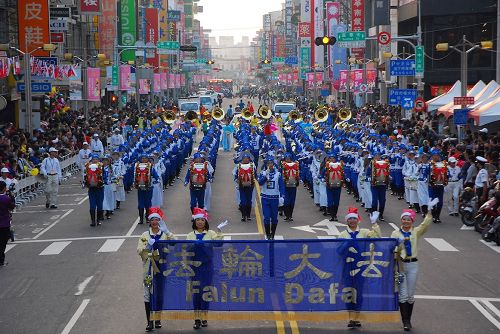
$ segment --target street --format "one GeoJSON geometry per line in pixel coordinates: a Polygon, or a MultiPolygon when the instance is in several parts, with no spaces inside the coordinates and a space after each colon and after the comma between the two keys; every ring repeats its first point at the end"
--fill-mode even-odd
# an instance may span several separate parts
{"type": "MultiPolygon", "coordinates": [[[[58,209],[45,210],[43,198],[39,198],[17,211],[13,219],[17,242],[8,244],[7,258],[9,265],[0,269],[1,301],[0,333],[139,333],[143,331],[145,320],[142,300],[141,263],[136,251],[138,237],[147,228],[138,224],[135,191],[129,193],[126,203],[107,221],[95,228],[89,227],[88,204],[85,190],[80,187],[78,174],[61,186],[58,209]]],[[[500,329],[500,270],[497,265],[500,257],[500,247],[481,242],[479,234],[461,224],[459,218],[444,215],[443,224],[432,225],[422,241],[420,259],[420,277],[417,288],[418,297],[415,308],[414,333],[452,332],[457,333],[497,333],[500,329]]],[[[248,222],[240,222],[231,174],[233,153],[220,150],[213,188],[211,219],[214,224],[227,219],[232,223],[225,232],[226,239],[263,239],[261,216],[248,222]]],[[[328,221],[313,203],[309,194],[301,185],[298,192],[293,222],[279,221],[276,239],[318,238],[334,238],[345,228],[343,224],[328,221]]],[[[202,331],[229,333],[253,333],[258,330],[268,333],[319,333],[348,331],[344,323],[328,323],[282,322],[269,322],[211,322],[209,328],[202,331]]],[[[180,240],[191,230],[189,203],[189,192],[179,180],[165,191],[165,215],[169,227],[180,240]]],[[[386,221],[381,223],[382,235],[387,237],[397,226],[400,212],[405,208],[405,202],[388,195],[388,204],[385,215],[386,221]]],[[[374,324],[365,323],[362,332],[383,333],[400,331],[400,323],[374,324]]],[[[193,331],[188,321],[164,322],[163,332],[179,333],[193,331]]],[[[349,206],[358,204],[343,190],[339,216],[343,216],[349,206]]],[[[361,209],[364,227],[369,223],[368,215],[361,209]]],[[[262,215],[258,206],[251,213],[262,215]]]]}

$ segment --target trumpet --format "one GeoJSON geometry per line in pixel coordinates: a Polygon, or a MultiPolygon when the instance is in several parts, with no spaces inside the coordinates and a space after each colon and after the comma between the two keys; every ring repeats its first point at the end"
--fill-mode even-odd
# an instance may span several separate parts
{"type": "Polygon", "coordinates": [[[175,122],[177,118],[175,112],[172,110],[166,110],[164,114],[162,115],[162,119],[163,119],[165,123],[169,124],[173,124],[175,122]]]}
{"type": "Polygon", "coordinates": [[[259,107],[258,112],[259,116],[264,119],[268,119],[271,118],[272,114],[268,106],[267,105],[263,105],[259,107]]]}
{"type": "Polygon", "coordinates": [[[242,109],[241,113],[241,117],[248,121],[250,121],[251,120],[253,115],[252,114],[249,109],[250,108],[245,108],[243,109],[242,109]]]}
{"type": "Polygon", "coordinates": [[[225,112],[222,108],[218,107],[214,107],[211,114],[212,116],[212,118],[218,121],[222,121],[223,120],[225,116],[225,112]]]}

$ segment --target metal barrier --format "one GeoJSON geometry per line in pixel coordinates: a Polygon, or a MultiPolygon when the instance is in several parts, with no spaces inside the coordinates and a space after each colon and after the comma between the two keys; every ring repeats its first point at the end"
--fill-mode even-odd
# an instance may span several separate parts
{"type": "MultiPolygon", "coordinates": [[[[17,181],[16,189],[14,193],[16,198],[16,209],[27,204],[38,196],[44,194],[45,180],[41,175],[33,176],[23,176],[23,177],[17,181]]],[[[79,168],[76,162],[77,160],[77,153],[73,153],[65,156],[61,157],[60,161],[62,178],[61,182],[65,181],[72,175],[79,171],[79,168]]]]}

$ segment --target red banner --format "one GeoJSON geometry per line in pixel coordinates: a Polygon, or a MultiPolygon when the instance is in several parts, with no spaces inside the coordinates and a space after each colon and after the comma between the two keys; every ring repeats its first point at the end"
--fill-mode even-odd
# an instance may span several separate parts
{"type": "MultiPolygon", "coordinates": [[[[311,36],[311,28],[310,30],[311,25],[310,22],[300,22],[298,25],[298,31],[299,37],[303,37],[307,38],[311,36]]],[[[328,3],[327,4],[328,6],[328,3]]]]}
{"type": "MultiPolygon", "coordinates": [[[[146,23],[147,21],[146,28],[146,43],[152,43],[156,45],[158,41],[158,10],[155,8],[146,8],[145,13],[146,23]]],[[[149,51],[147,53],[151,52],[151,54],[154,52],[154,57],[147,57],[146,62],[153,66],[158,67],[159,63],[158,55],[155,49],[154,51],[149,51]]]]}
{"type": "Polygon", "coordinates": [[[101,0],[80,0],[80,12],[83,14],[95,14],[93,15],[100,13],[101,9],[101,0]]]}
{"type": "MultiPolygon", "coordinates": [[[[37,48],[41,47],[45,44],[50,43],[49,24],[49,13],[48,0],[31,0],[29,1],[18,1],[18,14],[19,36],[19,44],[21,50],[27,53],[31,52],[37,48]]],[[[32,53],[32,56],[49,56],[48,52],[41,50],[32,53]]]]}
{"type": "MultiPolygon", "coordinates": [[[[365,10],[364,8],[365,4],[365,0],[352,0],[351,13],[351,19],[352,31],[365,31],[365,10]]],[[[351,55],[358,59],[364,59],[364,48],[351,48],[351,55]]]]}
{"type": "Polygon", "coordinates": [[[108,59],[112,58],[114,50],[114,44],[117,32],[116,18],[117,16],[117,4],[116,0],[102,0],[102,15],[98,18],[99,42],[99,52],[105,54],[108,59]]]}

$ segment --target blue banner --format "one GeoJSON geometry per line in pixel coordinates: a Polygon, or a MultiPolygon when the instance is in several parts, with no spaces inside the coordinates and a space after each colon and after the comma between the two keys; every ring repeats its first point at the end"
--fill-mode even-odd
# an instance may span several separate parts
{"type": "Polygon", "coordinates": [[[390,75],[393,76],[415,76],[415,60],[413,59],[407,59],[409,60],[401,59],[397,59],[395,60],[391,60],[390,63],[390,75]]]}
{"type": "Polygon", "coordinates": [[[372,316],[398,310],[398,302],[395,290],[394,257],[393,251],[398,241],[387,239],[327,240],[287,240],[270,242],[264,241],[162,241],[155,243],[153,285],[151,302],[154,318],[180,319],[179,312],[191,310],[207,310],[218,315],[218,319],[232,319],[221,315],[220,311],[245,311],[258,314],[264,319],[275,311],[311,312],[362,311],[370,312],[372,316]]]}
{"type": "Polygon", "coordinates": [[[414,107],[414,102],[418,95],[417,89],[389,89],[389,105],[400,105],[406,109],[410,109],[414,107]]]}
{"type": "Polygon", "coordinates": [[[467,124],[468,112],[471,110],[466,108],[467,109],[454,109],[453,120],[455,125],[465,125],[467,124]]]}

